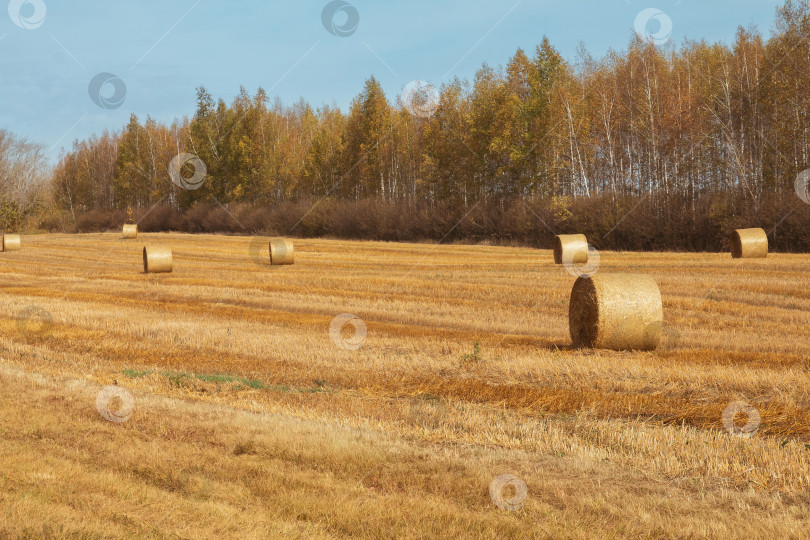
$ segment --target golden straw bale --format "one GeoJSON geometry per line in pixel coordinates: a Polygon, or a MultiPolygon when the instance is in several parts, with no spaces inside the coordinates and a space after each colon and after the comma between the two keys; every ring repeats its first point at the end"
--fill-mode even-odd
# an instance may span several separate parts
{"type": "Polygon", "coordinates": [[[651,350],[657,347],[660,339],[663,323],[662,299],[657,284],[651,276],[643,274],[600,274],[581,276],[576,280],[571,293],[569,308],[569,327],[574,347],[585,347],[621,350],[651,350]]]}
{"type": "Polygon", "coordinates": [[[752,228],[750,229],[740,229],[736,230],[732,233],[730,241],[731,245],[731,253],[733,258],[765,258],[768,254],[768,238],[766,232],[760,228],[752,228]]]}
{"type": "Polygon", "coordinates": [[[137,238],[138,232],[138,228],[137,224],[124,224],[123,227],[123,239],[133,239],[137,238]]]}
{"type": "Polygon", "coordinates": [[[21,250],[21,239],[20,235],[12,234],[7,234],[2,236],[2,251],[17,251],[21,250]]]}
{"type": "Polygon", "coordinates": [[[294,264],[294,248],[291,240],[276,238],[269,240],[270,259],[271,265],[289,265],[294,264]]]}
{"type": "Polygon", "coordinates": [[[171,248],[167,246],[148,246],[143,248],[144,273],[168,273],[172,272],[173,264],[173,257],[171,248]]]}
{"type": "Polygon", "coordinates": [[[554,241],[554,258],[555,264],[586,264],[588,261],[588,243],[585,235],[579,234],[573,234],[569,235],[556,235],[554,241]]]}

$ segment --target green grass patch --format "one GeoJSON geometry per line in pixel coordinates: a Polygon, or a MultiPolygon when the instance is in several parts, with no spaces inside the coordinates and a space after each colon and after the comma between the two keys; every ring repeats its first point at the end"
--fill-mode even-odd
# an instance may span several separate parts
{"type": "Polygon", "coordinates": [[[461,360],[462,365],[473,363],[481,363],[483,360],[482,351],[479,341],[474,344],[473,352],[468,354],[464,355],[461,360]]]}
{"type": "Polygon", "coordinates": [[[123,375],[130,378],[140,378],[152,373],[152,370],[123,369],[122,372],[123,375]]]}
{"type": "MultiPolygon", "coordinates": [[[[219,373],[207,374],[188,372],[162,371],[160,375],[166,377],[177,387],[193,385],[195,381],[214,383],[218,385],[233,384],[233,390],[253,389],[258,390],[266,390],[284,393],[292,392],[313,393],[329,392],[330,388],[322,387],[327,384],[323,381],[316,381],[317,386],[302,388],[290,387],[286,385],[271,385],[255,379],[251,379],[236,375],[219,373]]],[[[154,370],[123,369],[122,374],[129,378],[139,378],[151,374],[154,370]]]]}
{"type": "Polygon", "coordinates": [[[165,376],[177,386],[181,386],[184,382],[197,380],[205,382],[215,383],[219,385],[224,384],[233,384],[240,388],[249,388],[259,390],[273,390],[285,392],[289,389],[285,386],[277,386],[265,384],[258,380],[245,378],[240,376],[227,374],[203,374],[183,372],[171,372],[167,371],[160,374],[165,376]]]}
{"type": "Polygon", "coordinates": [[[429,393],[425,394],[419,394],[413,397],[417,399],[425,401],[439,401],[442,399],[441,396],[435,394],[429,393]]]}

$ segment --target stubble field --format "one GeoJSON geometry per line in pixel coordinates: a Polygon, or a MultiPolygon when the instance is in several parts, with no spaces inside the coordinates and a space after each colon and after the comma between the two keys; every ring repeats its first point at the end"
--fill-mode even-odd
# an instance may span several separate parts
{"type": "Polygon", "coordinates": [[[271,268],[258,259],[260,240],[212,235],[144,234],[134,241],[112,234],[25,236],[22,251],[0,254],[0,537],[270,537],[663,538],[802,538],[810,535],[810,255],[773,254],[763,260],[732,260],[729,254],[601,253],[598,272],[645,272],[655,277],[663,296],[665,327],[662,345],[654,353],[571,349],[568,331],[568,297],[575,277],[552,263],[551,251],[501,247],[296,240],[296,265],[271,268]],[[134,400],[131,417],[120,423],[105,420],[95,406],[100,389],[110,384],[127,390],[134,400]],[[515,474],[529,489],[518,510],[500,509],[489,496],[490,482],[501,473],[515,474]],[[722,419],[727,406],[738,401],[749,403],[759,416],[758,428],[750,439],[728,434],[722,419]],[[141,249],[156,244],[172,245],[175,259],[172,274],[143,274],[141,249]],[[361,319],[338,328],[341,314],[361,319]],[[355,324],[366,329],[365,338],[353,335],[355,324]]]}

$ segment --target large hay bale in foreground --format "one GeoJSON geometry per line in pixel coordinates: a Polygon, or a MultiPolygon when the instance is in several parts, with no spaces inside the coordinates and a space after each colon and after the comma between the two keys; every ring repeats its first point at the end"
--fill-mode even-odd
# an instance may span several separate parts
{"type": "Polygon", "coordinates": [[[289,265],[294,264],[294,248],[291,240],[276,238],[269,240],[270,260],[271,265],[289,265]]]}
{"type": "Polygon", "coordinates": [[[765,258],[768,254],[768,238],[766,232],[760,228],[752,228],[750,229],[740,229],[736,230],[732,233],[730,241],[731,247],[731,253],[733,258],[765,258]]]}
{"type": "Polygon", "coordinates": [[[586,264],[588,261],[588,253],[589,249],[586,236],[581,234],[574,234],[570,235],[555,235],[553,252],[555,264],[586,264]]]}
{"type": "Polygon", "coordinates": [[[651,276],[643,274],[596,274],[590,277],[582,276],[576,280],[571,293],[569,308],[569,328],[574,347],[584,347],[623,350],[651,350],[656,348],[660,339],[663,323],[662,299],[657,284],[651,276]]]}
{"type": "Polygon", "coordinates": [[[2,251],[17,251],[21,250],[21,239],[20,235],[12,234],[8,234],[2,236],[2,251]]]}
{"type": "Polygon", "coordinates": [[[123,227],[123,239],[133,239],[137,238],[138,232],[138,228],[137,224],[124,224],[123,227]]]}
{"type": "Polygon", "coordinates": [[[146,246],[143,250],[144,273],[168,273],[172,272],[173,262],[172,249],[167,246],[146,246]]]}

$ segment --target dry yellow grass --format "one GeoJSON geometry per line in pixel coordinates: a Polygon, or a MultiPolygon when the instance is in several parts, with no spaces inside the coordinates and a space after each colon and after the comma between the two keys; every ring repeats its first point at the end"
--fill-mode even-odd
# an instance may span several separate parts
{"type": "Polygon", "coordinates": [[[250,259],[250,238],[141,234],[143,241],[174,246],[174,274],[143,275],[140,248],[107,234],[30,236],[25,251],[6,254],[0,264],[0,456],[0,536],[359,537],[567,537],[800,538],[810,535],[810,337],[810,278],[802,270],[806,256],[777,254],[740,264],[724,254],[601,253],[600,271],[650,273],[661,288],[665,317],[663,346],[651,353],[572,350],[568,333],[568,298],[574,278],[544,251],[478,246],[447,246],[296,240],[296,266],[259,266],[250,259]],[[105,421],[95,409],[95,394],[115,380],[135,397],[134,414],[122,425],[105,421]],[[498,509],[489,498],[489,482],[504,471],[518,475],[529,487],[524,507],[514,512],[498,509]],[[732,437],[724,430],[722,412],[735,400],[753,404],[762,422],[753,438],[732,437]],[[329,337],[332,320],[347,312],[363,320],[368,334],[358,349],[347,324],[329,337]]]}

